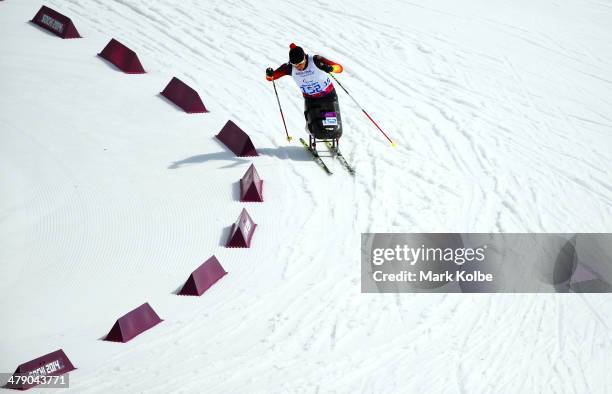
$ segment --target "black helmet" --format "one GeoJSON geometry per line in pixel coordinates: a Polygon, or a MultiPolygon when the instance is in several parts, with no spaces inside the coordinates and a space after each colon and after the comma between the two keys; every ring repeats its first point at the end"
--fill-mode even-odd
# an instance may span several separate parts
{"type": "Polygon", "coordinates": [[[304,50],[300,47],[298,46],[294,46],[296,47],[291,48],[289,52],[289,62],[294,65],[295,65],[303,61],[305,56],[304,50]]]}

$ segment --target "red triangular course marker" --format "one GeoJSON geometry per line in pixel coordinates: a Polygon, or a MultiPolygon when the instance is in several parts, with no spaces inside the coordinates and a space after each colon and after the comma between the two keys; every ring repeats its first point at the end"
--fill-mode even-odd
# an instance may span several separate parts
{"type": "Polygon", "coordinates": [[[214,255],[200,265],[197,269],[193,271],[178,294],[181,295],[200,296],[227,273],[214,255]]]}
{"type": "Polygon", "coordinates": [[[247,248],[251,247],[250,246],[252,237],[254,232],[257,225],[253,221],[245,209],[243,209],[240,215],[237,220],[232,226],[232,228],[225,247],[247,248]]]}
{"type": "Polygon", "coordinates": [[[113,38],[109,42],[98,56],[99,56],[113,64],[122,71],[129,74],[139,74],[146,73],[135,52],[128,48],[117,40],[113,38]]]}
{"type": "Polygon", "coordinates": [[[240,157],[245,156],[259,156],[249,136],[232,121],[229,119],[220,132],[216,136],[219,140],[231,150],[235,155],[240,157]]]}
{"type": "Polygon", "coordinates": [[[176,77],[173,77],[161,93],[161,95],[165,97],[188,113],[204,113],[208,112],[203,103],[198,93],[193,89],[176,77]]]}
{"type": "Polygon", "coordinates": [[[124,343],[127,342],[141,333],[149,329],[158,324],[162,321],[157,314],[148,303],[145,303],[118,319],[104,340],[107,341],[120,342],[124,343]]]}
{"type": "Polygon", "coordinates": [[[70,18],[69,18],[58,12],[43,5],[31,21],[31,22],[43,28],[64,39],[79,38],[81,37],[70,18]]]}
{"type": "Polygon", "coordinates": [[[612,292],[612,287],[610,283],[608,283],[597,275],[591,268],[583,264],[578,264],[570,280],[570,291],[580,293],[607,293],[612,292]]]}
{"type": "Polygon", "coordinates": [[[13,374],[15,383],[7,383],[4,388],[20,390],[26,390],[39,384],[31,380],[29,384],[27,379],[22,379],[31,376],[59,376],[76,369],[71,362],[62,349],[50,353],[25,363],[19,365],[13,374]]]}
{"type": "Polygon", "coordinates": [[[241,202],[263,202],[263,180],[261,180],[253,164],[251,165],[240,181],[241,196],[240,199],[241,202]]]}

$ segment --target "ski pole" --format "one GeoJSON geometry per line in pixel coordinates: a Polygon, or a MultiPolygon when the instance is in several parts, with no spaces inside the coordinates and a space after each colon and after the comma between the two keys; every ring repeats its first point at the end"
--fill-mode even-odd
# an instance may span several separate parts
{"type": "Polygon", "coordinates": [[[330,73],[329,75],[330,75],[347,94],[353,101],[362,111],[367,117],[378,129],[392,145],[392,147],[396,147],[397,146],[395,142],[390,139],[389,137],[382,129],[363,108],[351,95],[338,80],[334,75],[330,73]]]}
{"type": "Polygon", "coordinates": [[[293,137],[289,136],[285,120],[283,112],[280,101],[275,84],[274,80],[272,80],[274,90],[278,104],[283,123],[285,129],[288,142],[291,142],[292,138],[293,137]]]}

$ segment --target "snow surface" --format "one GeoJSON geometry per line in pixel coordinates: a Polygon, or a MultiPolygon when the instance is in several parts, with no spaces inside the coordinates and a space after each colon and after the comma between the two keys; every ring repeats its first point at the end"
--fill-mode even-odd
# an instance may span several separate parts
{"type": "MultiPolygon", "coordinates": [[[[11,372],[19,364],[62,347],[78,369],[70,373],[72,393],[189,392],[225,393],[318,392],[443,392],[447,393],[522,392],[606,393],[612,391],[612,306],[609,295],[520,295],[360,294],[359,244],[361,232],[608,232],[612,230],[612,4],[608,1],[384,1],[247,1],[49,0],[46,4],[72,18],[83,39],[62,40],[28,22],[42,4],[31,0],[0,1],[0,314],[0,371],[11,372]],[[296,142],[287,144],[271,84],[264,79],[264,68],[285,62],[290,41],[344,64],[340,80],[399,145],[393,150],[344,92],[339,91],[345,131],[341,147],[359,172],[353,179],[332,161],[334,176],[327,177],[296,142]],[[165,321],[125,345],[101,341],[116,319],[147,300],[165,321]],[[214,253],[229,273],[202,297],[179,297],[173,294],[193,269],[214,253]],[[210,114],[187,115],[157,95],[174,75],[198,89],[210,114]],[[148,73],[126,76],[96,56],[112,36],[136,51],[148,73]],[[262,156],[237,159],[213,138],[229,118],[249,133],[262,156]],[[251,249],[226,249],[221,244],[244,205],[258,225],[251,249]],[[237,181],[253,162],[264,180],[264,204],[239,204],[237,181]]],[[[304,136],[301,99],[292,79],[280,79],[277,85],[293,139],[304,136]]]]}

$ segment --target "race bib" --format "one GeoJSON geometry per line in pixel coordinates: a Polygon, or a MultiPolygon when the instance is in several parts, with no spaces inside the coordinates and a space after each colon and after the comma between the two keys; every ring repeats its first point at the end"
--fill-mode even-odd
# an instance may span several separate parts
{"type": "Polygon", "coordinates": [[[323,119],[323,126],[337,126],[337,120],[336,113],[334,112],[327,112],[323,114],[324,118],[323,119]]]}

